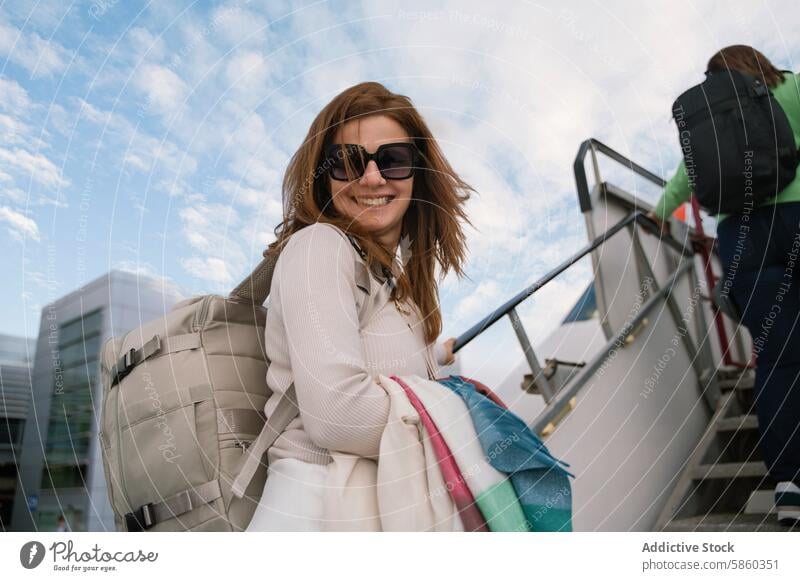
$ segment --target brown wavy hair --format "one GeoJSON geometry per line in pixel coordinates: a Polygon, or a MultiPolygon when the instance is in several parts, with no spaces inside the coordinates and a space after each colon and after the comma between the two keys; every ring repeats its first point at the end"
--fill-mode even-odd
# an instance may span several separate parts
{"type": "Polygon", "coordinates": [[[305,139],[290,161],[283,179],[283,221],[274,230],[277,240],[270,244],[267,253],[279,252],[292,234],[316,222],[327,222],[354,236],[366,253],[369,266],[391,267],[393,255],[372,238],[371,234],[350,218],[339,213],[334,206],[324,159],[325,148],[332,143],[337,129],[346,122],[372,115],[388,116],[403,127],[420,152],[419,167],[415,170],[411,203],[403,218],[401,237],[408,235],[411,241],[411,255],[403,275],[398,278],[393,297],[398,302],[410,297],[422,317],[425,338],[428,343],[435,341],[442,329],[442,319],[438,299],[438,282],[435,276],[435,262],[441,266],[440,281],[451,269],[460,277],[465,276],[463,269],[466,258],[466,239],[463,229],[463,222],[471,224],[463,208],[474,189],[458,176],[450,165],[425,122],[408,97],[392,92],[378,82],[364,82],[344,90],[322,109],[312,123],[305,139]]]}
{"type": "Polygon", "coordinates": [[[752,76],[762,80],[768,87],[773,88],[780,84],[784,78],[784,74],[764,55],[753,47],[745,45],[731,45],[720,50],[712,56],[707,65],[707,72],[717,72],[728,69],[732,69],[752,76]]]}

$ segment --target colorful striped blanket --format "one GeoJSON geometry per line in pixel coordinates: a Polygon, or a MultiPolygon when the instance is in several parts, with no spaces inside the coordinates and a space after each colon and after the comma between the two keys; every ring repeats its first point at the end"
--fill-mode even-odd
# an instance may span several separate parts
{"type": "Polygon", "coordinates": [[[490,464],[499,471],[509,475],[531,531],[571,531],[572,498],[569,477],[574,476],[563,468],[569,465],[552,456],[544,444],[519,417],[478,391],[489,389],[464,376],[450,376],[436,381],[461,397],[468,410],[482,447],[490,464]]]}

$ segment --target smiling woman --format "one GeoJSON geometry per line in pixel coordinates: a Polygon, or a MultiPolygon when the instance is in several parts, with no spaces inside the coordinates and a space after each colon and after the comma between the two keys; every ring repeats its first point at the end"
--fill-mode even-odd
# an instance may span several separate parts
{"type": "Polygon", "coordinates": [[[436,262],[443,278],[451,269],[461,276],[466,252],[462,222],[469,222],[463,207],[472,189],[453,172],[424,121],[407,97],[390,92],[382,84],[370,82],[353,86],[335,97],[316,117],[305,140],[291,160],[284,179],[284,219],[268,252],[279,254],[269,300],[265,344],[270,363],[266,381],[273,393],[264,410],[268,418],[290,385],[294,385],[300,412],[268,451],[269,471],[261,501],[247,530],[331,530],[322,520],[322,498],[326,472],[333,450],[376,460],[389,412],[389,396],[377,382],[379,375],[414,375],[438,377],[438,364],[452,363],[452,340],[435,344],[442,326],[435,275],[436,262]]]}
{"type": "Polygon", "coordinates": [[[414,164],[417,149],[404,129],[396,120],[384,115],[373,115],[349,122],[338,128],[333,138],[335,143],[328,148],[328,156],[333,155],[330,173],[333,205],[339,214],[349,217],[365,229],[386,249],[394,250],[398,246],[404,217],[411,203],[414,178],[414,164]]]}

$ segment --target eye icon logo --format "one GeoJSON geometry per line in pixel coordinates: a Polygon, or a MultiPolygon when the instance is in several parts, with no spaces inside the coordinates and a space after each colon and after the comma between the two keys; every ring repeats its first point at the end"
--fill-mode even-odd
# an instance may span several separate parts
{"type": "Polygon", "coordinates": [[[32,569],[41,564],[45,556],[45,548],[43,544],[37,541],[30,541],[23,545],[20,551],[20,561],[23,567],[27,569],[32,569]]]}

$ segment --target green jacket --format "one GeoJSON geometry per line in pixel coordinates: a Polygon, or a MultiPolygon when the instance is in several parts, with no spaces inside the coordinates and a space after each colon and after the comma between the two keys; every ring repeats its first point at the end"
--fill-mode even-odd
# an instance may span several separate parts
{"type": "MultiPolygon", "coordinates": [[[[772,89],[773,95],[785,112],[794,134],[796,146],[800,147],[800,74],[786,73],[783,82],[772,89]]],[[[667,219],[681,204],[689,200],[691,193],[685,167],[684,161],[681,161],[674,176],[668,181],[660,198],[654,209],[656,216],[663,220],[667,219]]],[[[800,201],[800,167],[794,180],[784,189],[775,196],[766,200],[762,204],[773,203],[796,202],[800,201]]],[[[718,214],[716,218],[718,222],[725,218],[730,214],[718,214]]]]}

